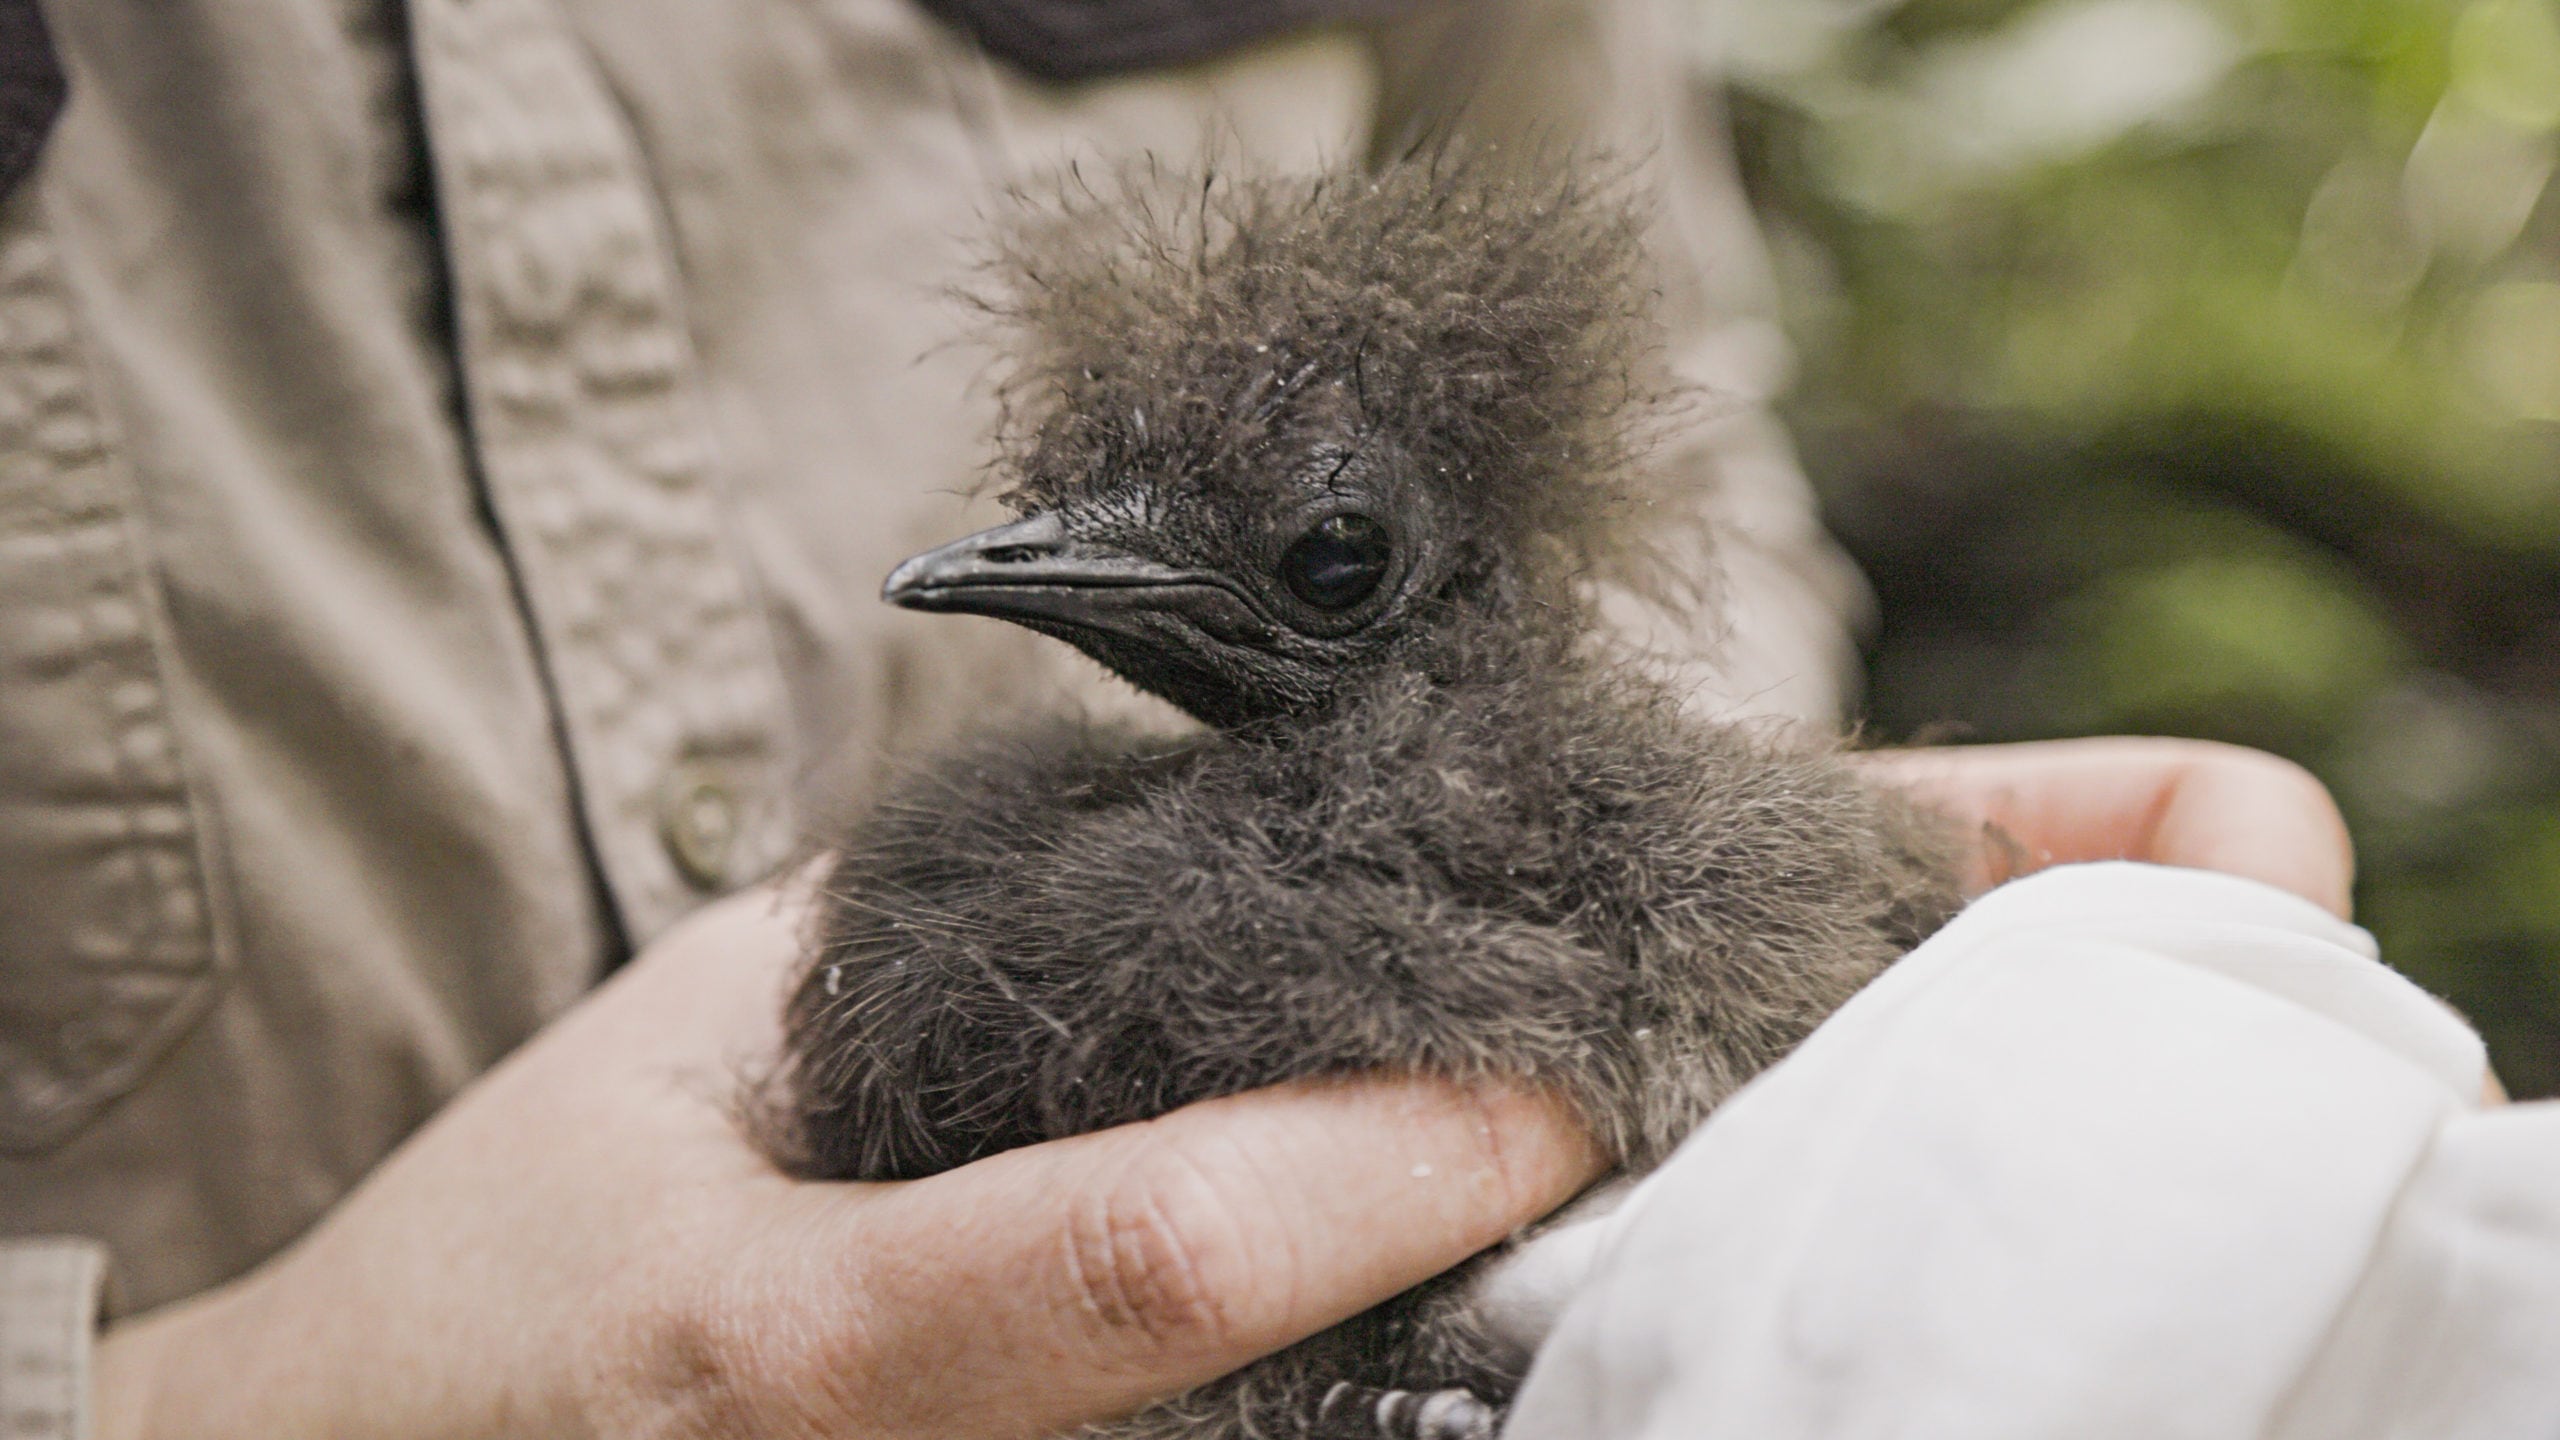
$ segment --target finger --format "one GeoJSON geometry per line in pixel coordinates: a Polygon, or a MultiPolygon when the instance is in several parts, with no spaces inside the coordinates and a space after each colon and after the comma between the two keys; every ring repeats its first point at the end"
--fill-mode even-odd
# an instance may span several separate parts
{"type": "Polygon", "coordinates": [[[858,1295],[857,1334],[806,1353],[858,1433],[993,1437],[1043,1435],[1119,1414],[1216,1377],[1351,1315],[1444,1270],[1560,1204],[1598,1175],[1603,1160],[1559,1102],[1514,1091],[1472,1092],[1433,1079],[1309,1083],[1196,1105],[1155,1121],[1008,1153],[930,1180],[856,1190],[803,1186],[789,1198],[804,1214],[793,1230],[834,1247],[837,1264],[799,1269],[824,1278],[804,1299],[824,1314],[858,1295]]]}
{"type": "Polygon", "coordinates": [[[573,1028],[617,1031],[615,1043],[662,1069],[688,1059],[720,1064],[771,1051],[778,1044],[786,998],[808,958],[819,872],[812,865],[706,904],[673,926],[597,991],[606,1004],[589,1004],[563,1022],[573,1028]]]}
{"type": "Polygon", "coordinates": [[[2224,871],[2286,888],[2342,916],[2349,914],[2354,865],[2351,840],[2333,801],[2315,778],[2288,760],[2238,747],[2187,739],[2105,738],[2028,744],[1880,752],[1862,762],[1968,823],[1986,827],[1985,883],[2051,864],[2104,859],[2128,859],[2224,871]],[[2015,842],[2005,855],[2001,837],[2015,842]]]}

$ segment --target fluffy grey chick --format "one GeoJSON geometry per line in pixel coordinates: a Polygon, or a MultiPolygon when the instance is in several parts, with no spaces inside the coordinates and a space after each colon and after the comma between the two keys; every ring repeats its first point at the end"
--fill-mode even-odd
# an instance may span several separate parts
{"type": "MultiPolygon", "coordinates": [[[[1388,1067],[1557,1088],[1627,1169],[1651,1167],[1719,1102],[1953,912],[1958,896],[1937,825],[1823,748],[1689,715],[1672,687],[1596,639],[1592,582],[1648,583],[1642,433],[1655,403],[1639,212],[1617,180],[1519,176],[1486,158],[1443,154],[1366,174],[1067,180],[1004,233],[985,300],[1011,336],[1001,460],[1019,520],[911,559],[888,578],[886,598],[910,608],[1001,616],[1064,640],[1212,727],[1191,739],[1153,740],[1065,725],[993,738],[906,777],[840,850],[818,951],[790,1007],[776,1149],[799,1175],[867,1180],[925,1176],[998,1152],[1296,1078],[1388,1067]]],[[[1521,1364],[1474,1329],[1445,1278],[1101,1434],[1217,1440],[1401,1429],[1406,1435],[1488,1433],[1521,1364]]]]}

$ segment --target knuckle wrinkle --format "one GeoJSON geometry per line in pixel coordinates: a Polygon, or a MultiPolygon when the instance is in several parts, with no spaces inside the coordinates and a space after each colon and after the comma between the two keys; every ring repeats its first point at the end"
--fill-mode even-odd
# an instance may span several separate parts
{"type": "Polygon", "coordinates": [[[1195,1163],[1158,1152],[1071,1207],[1065,1239],[1065,1266],[1073,1304],[1094,1330],[1106,1337],[1140,1337],[1153,1348],[1173,1351],[1221,1347],[1233,1331],[1234,1306],[1251,1282],[1251,1266],[1235,1220],[1215,1183],[1195,1163]]]}

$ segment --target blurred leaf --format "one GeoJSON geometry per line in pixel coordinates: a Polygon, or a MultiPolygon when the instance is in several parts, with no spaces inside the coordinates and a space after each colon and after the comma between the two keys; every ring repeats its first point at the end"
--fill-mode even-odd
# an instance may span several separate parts
{"type": "Polygon", "coordinates": [[[2354,721],[2406,659],[2401,639],[2350,582],[2310,564],[2269,556],[2199,557],[2108,577],[2056,611],[2051,626],[2062,646],[2056,667],[2056,713],[2073,730],[2188,733],[2301,753],[2319,750],[2354,721]]]}
{"type": "Polygon", "coordinates": [[[2450,47],[2453,92],[2468,102],[2520,130],[2537,131],[2560,127],[2560,19],[2555,19],[2547,0],[2482,0],[2465,8],[2452,33],[2450,47]]]}
{"type": "MultiPolygon", "coordinates": [[[[1839,532],[1870,572],[1883,606],[1871,701],[1880,728],[1992,739],[2132,728],[2232,738],[2285,751],[2332,780],[2366,849],[2361,901],[2389,957],[2474,1015],[2519,1094],[2560,1092],[2560,189],[2560,11],[2544,0],[1825,0],[1818,40],[1762,46],[1737,105],[1746,172],[1770,221],[1804,372],[1790,409],[1839,532]]],[[[1799,0],[1742,0],[1775,16],[1799,0]]]]}
{"type": "Polygon", "coordinates": [[[2475,379],[2490,398],[2519,419],[2560,422],[2560,281],[2516,281],[2490,287],[2475,298],[2463,320],[2462,351],[2475,379]]]}

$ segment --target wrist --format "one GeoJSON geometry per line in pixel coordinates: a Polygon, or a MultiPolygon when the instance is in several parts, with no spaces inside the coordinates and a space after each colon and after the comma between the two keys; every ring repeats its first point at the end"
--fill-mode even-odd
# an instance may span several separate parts
{"type": "Polygon", "coordinates": [[[262,1270],[217,1288],[112,1324],[100,1335],[93,1355],[92,1440],[230,1440],[235,1437],[275,1440],[343,1433],[315,1403],[321,1397],[312,1386],[329,1372],[307,1351],[298,1355],[295,1337],[254,1312],[269,1271],[262,1270]]]}
{"type": "Polygon", "coordinates": [[[204,1428],[224,1409],[211,1394],[169,1396],[172,1367],[183,1369],[193,1353],[195,1374],[220,1373],[221,1365],[196,1351],[208,1332],[202,1316],[222,1306],[226,1291],[217,1291],[191,1300],[179,1302],[110,1326],[99,1337],[92,1358],[92,1440],[149,1440],[153,1436],[181,1434],[205,1438],[220,1432],[204,1428]],[[158,1418],[171,1412],[189,1415],[188,1424],[173,1427],[158,1418]]]}
{"type": "Polygon", "coordinates": [[[152,1433],[147,1421],[155,1383],[158,1340],[153,1317],[115,1326],[100,1336],[92,1358],[91,1440],[144,1440],[152,1433]]]}

